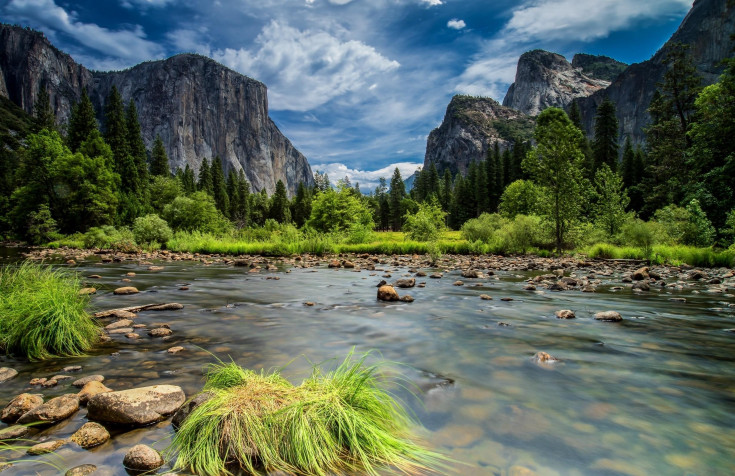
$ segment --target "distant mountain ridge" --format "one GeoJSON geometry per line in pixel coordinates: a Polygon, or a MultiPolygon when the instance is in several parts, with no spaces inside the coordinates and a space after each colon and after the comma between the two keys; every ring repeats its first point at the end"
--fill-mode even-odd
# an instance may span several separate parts
{"type": "Polygon", "coordinates": [[[204,160],[220,156],[226,169],[243,170],[255,191],[264,190],[273,194],[277,180],[283,180],[292,195],[300,183],[313,184],[313,175],[307,160],[280,131],[268,115],[267,89],[264,84],[240,74],[202,55],[182,54],[163,60],[146,62],[122,71],[110,72],[90,71],[51,44],[43,34],[26,28],[0,24],[0,94],[30,113],[42,85],[48,89],[52,105],[59,123],[67,122],[73,105],[81,96],[82,89],[86,88],[101,120],[104,100],[114,84],[126,102],[132,98],[139,112],[142,135],[147,148],[151,148],[156,135],[160,135],[167,150],[172,171],[189,164],[196,171],[204,160]]]}

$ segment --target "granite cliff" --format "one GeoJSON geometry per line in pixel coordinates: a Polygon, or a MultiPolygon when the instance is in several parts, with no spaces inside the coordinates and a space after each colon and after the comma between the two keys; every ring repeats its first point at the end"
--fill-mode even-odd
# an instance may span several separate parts
{"type": "Polygon", "coordinates": [[[31,112],[41,86],[47,88],[58,123],[67,122],[73,104],[81,97],[82,88],[86,89],[101,118],[103,101],[114,84],[125,101],[134,100],[139,113],[143,138],[149,150],[157,134],[161,136],[168,152],[171,169],[183,168],[187,163],[197,171],[205,158],[221,157],[226,170],[244,171],[254,190],[272,193],[278,180],[283,180],[292,195],[300,183],[313,184],[313,176],[307,160],[280,131],[268,115],[267,89],[264,84],[240,74],[206,57],[189,54],[178,55],[165,60],[146,62],[124,71],[108,72],[90,71],[56,48],[40,33],[16,26],[0,25],[0,95],[8,98],[26,111],[31,112]]]}

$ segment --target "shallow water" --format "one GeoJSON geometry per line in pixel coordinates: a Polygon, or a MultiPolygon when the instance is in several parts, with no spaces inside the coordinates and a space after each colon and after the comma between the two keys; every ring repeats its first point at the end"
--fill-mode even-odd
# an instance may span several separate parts
{"type": "MultiPolygon", "coordinates": [[[[523,291],[524,280],[537,273],[500,273],[481,279],[463,279],[465,286],[452,286],[460,271],[447,272],[441,280],[418,278],[426,287],[398,291],[415,297],[415,303],[388,304],[376,301],[376,284],[387,271],[396,279],[409,271],[383,264],[384,272],[279,267],[279,271],[248,272],[248,268],[168,261],[160,272],[135,263],[109,264],[86,261],[75,267],[85,276],[98,273],[103,279],[88,281],[100,290],[91,303],[99,310],[149,303],[181,302],[185,310],[139,313],[136,323],[168,322],[175,333],[170,340],[150,339],[145,333],[135,342],[118,335],[87,357],[27,364],[0,356],[0,366],[14,367],[21,375],[0,386],[0,406],[22,391],[44,394],[46,398],[76,391],[68,380],[51,389],[29,388],[31,377],[50,377],[69,364],[84,366],[74,377],[97,373],[105,375],[105,384],[116,390],[163,383],[180,385],[189,396],[202,388],[202,368],[217,356],[254,369],[286,366],[284,374],[297,384],[312,363],[342,358],[354,347],[358,353],[376,349],[384,359],[408,364],[400,371],[423,391],[417,399],[398,390],[426,429],[423,435],[428,445],[456,460],[455,475],[729,475],[735,473],[735,380],[733,369],[735,333],[724,331],[735,326],[734,296],[706,293],[706,286],[688,283],[681,291],[659,290],[635,294],[628,288],[611,292],[610,287],[620,285],[619,276],[603,277],[596,293],[523,291]],[[112,292],[130,270],[137,273],[131,283],[143,292],[132,296],[114,296],[112,292]],[[618,310],[624,317],[623,323],[604,323],[591,319],[600,310],[618,310]],[[546,368],[537,366],[530,357],[542,350],[562,360],[546,368]],[[574,309],[578,319],[561,321],[553,316],[556,309],[574,309]],[[165,351],[176,344],[186,348],[176,355],[165,351]],[[686,297],[687,303],[670,302],[670,297],[686,297]],[[480,300],[479,294],[491,294],[493,301],[480,300]]],[[[167,421],[149,428],[117,432],[111,441],[89,452],[68,444],[51,460],[65,468],[85,463],[96,464],[110,474],[125,474],[121,463],[126,450],[139,441],[163,450],[173,433],[167,421]]],[[[70,419],[33,437],[67,438],[86,421],[84,409],[70,419]]],[[[26,463],[7,470],[4,474],[58,474],[58,468],[26,463]]]]}

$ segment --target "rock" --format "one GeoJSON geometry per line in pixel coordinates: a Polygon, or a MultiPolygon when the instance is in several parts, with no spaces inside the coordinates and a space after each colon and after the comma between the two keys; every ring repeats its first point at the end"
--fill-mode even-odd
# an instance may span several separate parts
{"type": "Polygon", "coordinates": [[[6,428],[0,429],[0,441],[6,441],[13,440],[22,439],[28,435],[31,430],[29,427],[22,425],[16,425],[14,426],[10,426],[6,428]]]}
{"type": "Polygon", "coordinates": [[[190,414],[200,405],[212,398],[213,394],[206,392],[198,394],[194,397],[183,404],[174,414],[171,422],[173,427],[177,430],[188,416],[190,414]]]}
{"type": "Polygon", "coordinates": [[[97,470],[97,466],[90,464],[83,464],[70,469],[66,472],[64,476],[87,476],[91,474],[97,470]]]}
{"type": "Polygon", "coordinates": [[[167,304],[162,304],[154,306],[148,307],[145,309],[148,311],[160,311],[179,310],[184,308],[183,304],[177,303],[165,303],[167,304]]]}
{"type": "Polygon", "coordinates": [[[393,286],[385,285],[378,288],[377,299],[381,301],[397,301],[400,299],[398,294],[393,286]]]}
{"type": "Polygon", "coordinates": [[[126,287],[121,287],[114,290],[113,293],[116,295],[129,295],[139,293],[139,291],[137,288],[130,286],[124,286],[126,287]]]}
{"type": "Polygon", "coordinates": [[[133,325],[133,321],[129,319],[123,319],[118,321],[117,321],[105,326],[105,330],[109,331],[122,328],[128,328],[132,326],[133,325]]]}
{"type": "Polygon", "coordinates": [[[88,401],[88,418],[92,420],[126,425],[143,426],[159,421],[175,412],[186,400],[183,390],[179,386],[167,385],[156,385],[152,386],[106,393],[101,393],[94,396],[88,401]]]}
{"type": "Polygon", "coordinates": [[[73,415],[79,408],[79,400],[76,394],[66,394],[52,399],[43,404],[38,406],[22,415],[16,422],[20,424],[37,423],[43,424],[59,422],[73,415]]]}
{"type": "Polygon", "coordinates": [[[27,450],[27,454],[32,455],[40,455],[54,452],[55,451],[66,444],[67,444],[67,440],[54,440],[37,444],[33,446],[27,450]]]}
{"type": "Polygon", "coordinates": [[[160,327],[158,328],[152,329],[148,331],[148,335],[152,337],[157,338],[169,336],[173,333],[170,329],[164,327],[160,327]]]}
{"type": "Polygon", "coordinates": [[[647,267],[642,267],[633,272],[631,276],[631,279],[637,281],[641,281],[647,279],[649,279],[649,268],[647,267]]]}
{"type": "Polygon", "coordinates": [[[167,348],[167,352],[171,354],[175,354],[183,351],[184,349],[184,347],[180,346],[175,346],[168,349],[167,348]]]}
{"type": "Polygon", "coordinates": [[[43,399],[42,395],[24,393],[17,396],[9,402],[0,415],[0,421],[10,424],[15,423],[22,415],[43,404],[43,399]]]}
{"type": "Polygon", "coordinates": [[[113,390],[109,388],[99,381],[90,381],[85,384],[81,390],[77,395],[79,399],[81,405],[87,405],[89,399],[98,394],[112,392],[113,390]]]}
{"type": "Polygon", "coordinates": [[[123,464],[126,469],[136,471],[150,471],[160,467],[165,463],[159,452],[146,445],[139,444],[135,446],[127,452],[123,460],[123,464]]]}
{"type": "Polygon", "coordinates": [[[415,286],[416,282],[415,278],[410,278],[408,279],[399,279],[397,280],[395,285],[400,288],[411,288],[415,286]]]}
{"type": "Polygon", "coordinates": [[[69,438],[71,441],[86,449],[101,445],[110,439],[110,433],[101,425],[94,422],[87,422],[69,438]]]}
{"type": "Polygon", "coordinates": [[[614,311],[602,311],[604,312],[599,312],[594,315],[594,319],[601,321],[612,322],[619,322],[623,320],[622,316],[618,312],[614,311]]]}
{"type": "Polygon", "coordinates": [[[575,313],[571,310],[559,310],[555,312],[556,317],[559,319],[572,319],[576,318],[576,317],[575,313]]]}
{"type": "Polygon", "coordinates": [[[97,290],[96,288],[92,287],[86,287],[79,290],[79,295],[87,295],[96,294],[97,290]]]}
{"type": "Polygon", "coordinates": [[[481,294],[480,297],[483,300],[493,300],[493,298],[489,295],[485,294],[481,294]]]}
{"type": "Polygon", "coordinates": [[[2,383],[12,379],[13,378],[17,376],[18,372],[14,369],[6,367],[2,367],[1,369],[0,367],[0,383],[2,383]]]}
{"type": "Polygon", "coordinates": [[[91,375],[75,380],[72,385],[78,388],[82,388],[88,383],[94,381],[98,382],[102,382],[105,380],[104,376],[97,374],[91,375]]]}

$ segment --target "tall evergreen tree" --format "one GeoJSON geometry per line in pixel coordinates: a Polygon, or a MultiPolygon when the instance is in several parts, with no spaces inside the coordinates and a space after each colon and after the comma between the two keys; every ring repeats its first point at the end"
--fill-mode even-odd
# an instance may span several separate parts
{"type": "Polygon", "coordinates": [[[56,129],[56,121],[53,109],[51,108],[49,93],[44,84],[42,84],[39,89],[38,95],[34,107],[34,131],[37,132],[44,129],[51,131],[56,129]]]}
{"type": "Polygon", "coordinates": [[[211,171],[213,195],[217,209],[225,215],[228,213],[229,205],[229,198],[228,198],[222,162],[219,156],[217,156],[212,160],[211,171]]]}
{"type": "Polygon", "coordinates": [[[406,197],[405,186],[401,176],[400,170],[396,167],[393,174],[390,185],[389,198],[391,217],[391,226],[394,231],[400,231],[402,223],[404,212],[402,205],[402,201],[406,197]]]}
{"type": "Polygon", "coordinates": [[[199,191],[203,191],[212,196],[214,195],[214,189],[212,179],[212,174],[208,160],[204,158],[200,167],[198,179],[197,187],[199,191]]]}
{"type": "Polygon", "coordinates": [[[143,186],[149,182],[149,175],[147,161],[147,154],[146,149],[141,132],[141,127],[139,121],[137,109],[132,99],[130,99],[126,112],[127,145],[136,167],[138,174],[138,179],[143,186]]]}
{"type": "Polygon", "coordinates": [[[162,140],[159,134],[157,135],[152,150],[151,159],[150,174],[153,176],[160,176],[169,177],[171,173],[169,165],[169,160],[162,140]]]}
{"type": "Polygon", "coordinates": [[[613,171],[617,170],[618,162],[618,123],[615,105],[609,98],[605,98],[598,108],[595,120],[594,138],[593,142],[594,162],[594,171],[596,172],[604,163],[613,171]]]}
{"type": "Polygon", "coordinates": [[[72,109],[69,121],[67,140],[68,145],[72,152],[76,152],[92,131],[98,130],[98,126],[94,108],[87,94],[86,89],[83,89],[81,99],[72,109]]]}

